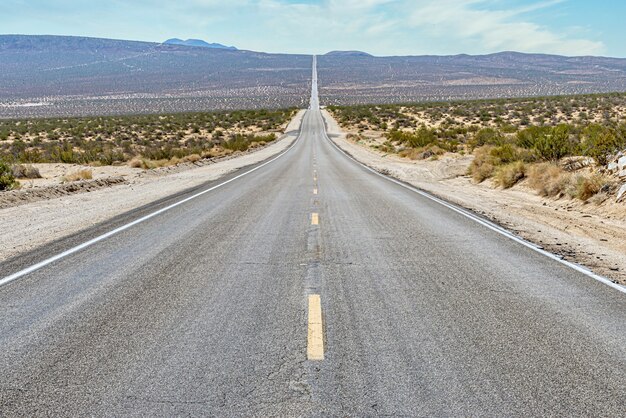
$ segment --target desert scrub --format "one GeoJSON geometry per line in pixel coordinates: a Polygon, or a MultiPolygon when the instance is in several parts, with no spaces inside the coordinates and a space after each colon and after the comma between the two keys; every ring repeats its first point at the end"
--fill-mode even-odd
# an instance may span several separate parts
{"type": "Polygon", "coordinates": [[[494,184],[502,187],[506,189],[512,187],[524,178],[526,174],[526,164],[522,161],[517,161],[498,167],[495,171],[494,180],[494,184]]]}
{"type": "Polygon", "coordinates": [[[64,175],[61,180],[63,183],[72,182],[83,180],[89,180],[93,178],[93,175],[92,170],[88,169],[83,169],[64,175]]]}
{"type": "Polygon", "coordinates": [[[246,135],[237,134],[233,136],[227,141],[221,144],[223,148],[228,149],[234,151],[247,151],[251,147],[253,143],[262,144],[268,143],[276,140],[276,134],[262,135],[261,136],[252,134],[246,135]]]}
{"type": "Polygon", "coordinates": [[[147,115],[67,118],[0,120],[0,131],[4,139],[0,141],[0,157],[12,164],[53,163],[94,164],[109,165],[127,162],[138,155],[149,160],[182,159],[191,155],[200,155],[230,140],[234,147],[246,150],[254,141],[259,144],[276,140],[275,133],[295,115],[296,109],[283,109],[171,114],[167,115],[147,115]],[[256,136],[254,140],[249,140],[248,135],[256,136]],[[237,136],[243,136],[245,140],[239,140],[237,136]]]}
{"type": "Polygon", "coordinates": [[[0,191],[5,191],[14,189],[19,187],[19,182],[15,178],[11,169],[9,165],[2,161],[0,161],[0,191]]]}
{"type": "Polygon", "coordinates": [[[496,172],[496,168],[517,162],[532,162],[534,159],[534,155],[527,150],[522,149],[510,144],[505,144],[500,146],[486,145],[476,149],[474,153],[475,158],[470,165],[468,174],[471,175],[475,182],[480,183],[493,176],[496,172]]]}

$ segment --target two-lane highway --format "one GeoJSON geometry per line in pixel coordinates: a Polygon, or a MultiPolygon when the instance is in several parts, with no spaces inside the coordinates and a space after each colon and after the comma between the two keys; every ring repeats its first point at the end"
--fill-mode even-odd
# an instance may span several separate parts
{"type": "MultiPolygon", "coordinates": [[[[0,286],[0,416],[199,416],[327,416],[517,416],[540,415],[623,416],[626,412],[626,295],[522,245],[438,203],[371,172],[341,153],[326,137],[323,118],[318,108],[316,71],[314,67],[311,107],[304,118],[299,139],[287,153],[254,171],[198,196],[0,286]]],[[[32,256],[0,266],[0,279],[32,265],[32,256]]],[[[38,261],[55,255],[43,248],[38,261]]]]}

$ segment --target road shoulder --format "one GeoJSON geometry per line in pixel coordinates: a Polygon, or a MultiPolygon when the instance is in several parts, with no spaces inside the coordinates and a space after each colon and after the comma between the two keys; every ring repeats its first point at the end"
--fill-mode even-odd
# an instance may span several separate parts
{"type": "Polygon", "coordinates": [[[86,193],[72,194],[51,199],[40,200],[16,206],[0,209],[0,228],[3,232],[0,244],[0,262],[7,260],[46,244],[69,236],[125,213],[167,197],[218,179],[242,168],[259,163],[276,155],[288,148],[297,138],[305,111],[301,110],[290,123],[281,138],[268,146],[253,152],[211,164],[182,170],[174,170],[153,176],[142,176],[115,186],[102,188],[86,193]]]}
{"type": "Polygon", "coordinates": [[[322,111],[329,137],[342,149],[364,164],[434,195],[484,216],[524,238],[569,261],[583,265],[617,283],[626,284],[626,221],[620,208],[611,207],[600,210],[595,204],[583,204],[565,199],[546,199],[536,195],[533,191],[519,187],[509,190],[497,189],[488,184],[475,184],[464,174],[469,160],[445,156],[439,161],[413,161],[382,153],[347,139],[347,135],[327,111],[322,111]]]}

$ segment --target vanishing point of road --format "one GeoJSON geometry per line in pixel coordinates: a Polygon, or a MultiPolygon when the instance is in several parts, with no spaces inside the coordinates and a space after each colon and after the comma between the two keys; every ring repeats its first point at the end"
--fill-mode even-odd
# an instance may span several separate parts
{"type": "Polygon", "coordinates": [[[294,146],[274,159],[133,212],[0,265],[0,278],[14,276],[0,287],[0,416],[546,416],[626,416],[626,295],[410,189],[365,169],[338,150],[327,136],[318,101],[316,70],[314,61],[311,103],[294,146]]]}

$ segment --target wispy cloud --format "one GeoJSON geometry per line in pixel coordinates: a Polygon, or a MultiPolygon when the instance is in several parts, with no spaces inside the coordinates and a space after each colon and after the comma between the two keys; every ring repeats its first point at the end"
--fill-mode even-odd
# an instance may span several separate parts
{"type": "Polygon", "coordinates": [[[530,12],[552,7],[564,1],[537,2],[520,8],[500,9],[489,8],[494,3],[484,0],[423,0],[410,3],[415,5],[408,21],[412,27],[424,30],[434,37],[452,37],[467,43],[477,43],[487,50],[513,50],[525,52],[548,52],[568,55],[583,54],[598,54],[604,52],[606,46],[601,42],[580,38],[572,38],[527,20],[524,16],[530,12]]]}
{"type": "Polygon", "coordinates": [[[261,0],[256,3],[256,10],[267,28],[272,28],[283,36],[282,45],[288,49],[293,39],[303,44],[305,40],[313,40],[323,48],[356,48],[368,50],[381,54],[388,53],[436,53],[435,47],[444,47],[447,52],[464,52],[483,53],[507,50],[552,53],[568,55],[601,54],[607,50],[602,42],[581,37],[572,37],[569,30],[546,27],[532,21],[530,14],[540,12],[548,13],[553,9],[566,2],[566,0],[553,0],[532,2],[518,7],[504,7],[502,1],[486,0],[324,0],[317,2],[295,3],[284,0],[261,0]]]}

